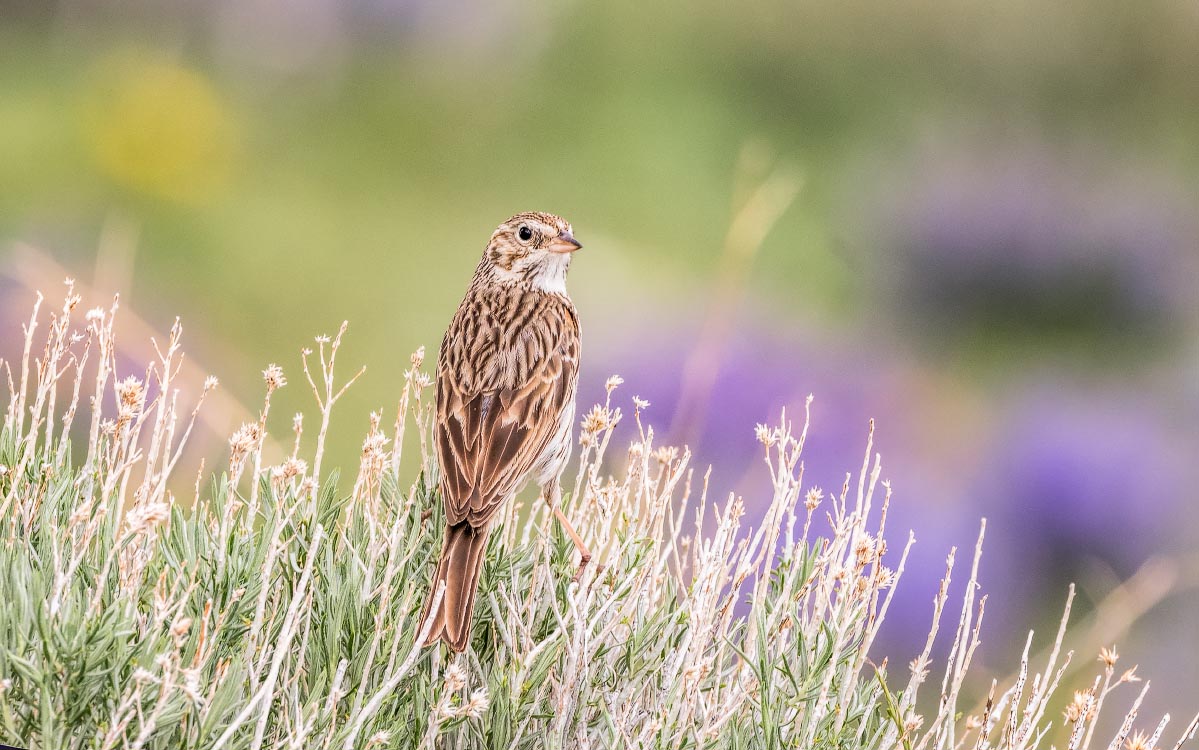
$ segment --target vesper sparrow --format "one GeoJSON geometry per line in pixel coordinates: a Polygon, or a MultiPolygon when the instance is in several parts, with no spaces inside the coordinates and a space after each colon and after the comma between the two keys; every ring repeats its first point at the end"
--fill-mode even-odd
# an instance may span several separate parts
{"type": "Polygon", "coordinates": [[[497,228],[486,247],[470,285],[442,341],[438,361],[435,439],[447,523],[441,557],[421,625],[433,619],[425,646],[442,638],[454,651],[463,651],[469,642],[472,613],[490,526],[499,510],[531,477],[581,553],[580,574],[591,556],[562,513],[560,479],[571,450],[581,335],[575,308],[564,285],[573,252],[582,247],[572,236],[570,224],[555,215],[533,212],[515,215],[497,228]],[[440,581],[445,581],[444,597],[436,610],[431,607],[440,581]]]}

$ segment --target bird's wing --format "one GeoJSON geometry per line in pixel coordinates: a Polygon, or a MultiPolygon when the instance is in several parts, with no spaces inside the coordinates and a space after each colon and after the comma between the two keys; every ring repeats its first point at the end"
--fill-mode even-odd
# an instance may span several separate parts
{"type": "Polygon", "coordinates": [[[446,335],[438,362],[436,442],[447,520],[453,524],[465,520],[475,527],[488,523],[502,502],[511,495],[545,449],[559,425],[561,413],[574,396],[580,345],[577,319],[570,303],[554,296],[524,294],[520,300],[465,300],[446,335]]]}

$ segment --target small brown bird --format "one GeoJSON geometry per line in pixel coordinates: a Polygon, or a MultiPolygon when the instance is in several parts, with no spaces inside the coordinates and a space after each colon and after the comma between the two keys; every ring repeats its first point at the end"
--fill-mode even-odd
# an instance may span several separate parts
{"type": "Polygon", "coordinates": [[[484,251],[470,285],[442,341],[438,361],[435,439],[447,525],[441,556],[421,626],[433,620],[424,646],[441,639],[455,651],[463,651],[469,642],[472,614],[490,527],[499,509],[532,478],[582,555],[576,579],[590,560],[590,554],[561,511],[560,479],[570,454],[580,351],[580,330],[575,308],[566,291],[565,280],[573,253],[582,246],[573,237],[570,224],[555,215],[532,212],[515,215],[497,228],[484,251]],[[432,604],[441,581],[445,582],[444,596],[436,610],[432,604]]]}

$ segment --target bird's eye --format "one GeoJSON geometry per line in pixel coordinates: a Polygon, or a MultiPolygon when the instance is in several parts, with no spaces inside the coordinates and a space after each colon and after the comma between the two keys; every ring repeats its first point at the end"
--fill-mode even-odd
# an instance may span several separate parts
{"type": "Polygon", "coordinates": [[[533,231],[526,225],[521,225],[518,230],[518,238],[523,242],[527,242],[531,240],[533,236],[533,231]]]}

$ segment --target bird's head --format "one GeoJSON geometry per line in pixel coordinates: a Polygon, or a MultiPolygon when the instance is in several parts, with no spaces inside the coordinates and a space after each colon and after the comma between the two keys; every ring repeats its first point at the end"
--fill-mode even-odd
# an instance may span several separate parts
{"type": "Polygon", "coordinates": [[[495,230],[486,248],[480,269],[487,271],[489,277],[499,281],[524,282],[544,291],[565,293],[565,280],[572,254],[582,246],[573,236],[570,224],[558,216],[537,212],[528,212],[514,215],[495,230]]]}

